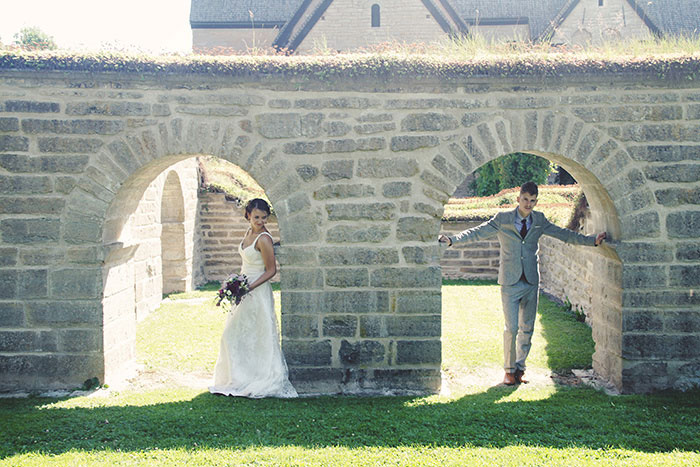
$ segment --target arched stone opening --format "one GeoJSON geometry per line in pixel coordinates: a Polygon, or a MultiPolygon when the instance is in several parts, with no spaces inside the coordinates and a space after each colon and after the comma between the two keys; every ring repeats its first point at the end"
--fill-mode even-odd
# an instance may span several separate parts
{"type": "MultiPolygon", "coordinates": [[[[192,267],[188,271],[187,250],[185,244],[185,209],[182,188],[179,177],[176,171],[170,171],[164,184],[161,200],[161,250],[162,272],[162,293],[181,292],[191,289],[192,284],[191,275],[192,267]]],[[[192,248],[189,248],[191,262],[192,248]]]]}

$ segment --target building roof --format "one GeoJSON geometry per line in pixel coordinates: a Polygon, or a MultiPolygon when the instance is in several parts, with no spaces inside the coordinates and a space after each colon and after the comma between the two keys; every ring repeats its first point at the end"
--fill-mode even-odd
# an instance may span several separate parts
{"type": "Polygon", "coordinates": [[[631,6],[642,13],[640,16],[647,21],[647,24],[652,23],[651,29],[657,28],[656,33],[661,32],[664,34],[677,36],[681,35],[697,37],[700,33],[700,0],[628,0],[631,6]]]}
{"type": "MultiPolygon", "coordinates": [[[[424,4],[428,7],[437,19],[445,13],[453,26],[456,22],[459,30],[463,30],[459,22],[461,18],[467,25],[478,23],[491,24],[501,21],[505,24],[528,23],[533,41],[544,37],[565,18],[580,0],[423,0],[424,4]],[[442,4],[442,9],[436,13],[434,7],[442,4]]],[[[306,20],[313,22],[312,10],[317,12],[333,2],[311,2],[303,0],[191,0],[190,24],[193,28],[204,27],[240,27],[266,25],[283,26],[291,20],[295,23],[306,20]]],[[[626,0],[640,15],[653,32],[672,35],[689,35],[696,36],[700,34],[700,0],[626,0]]]]}
{"type": "Polygon", "coordinates": [[[506,20],[517,18],[524,23],[526,18],[530,28],[531,37],[535,39],[540,37],[561,10],[568,4],[570,0],[451,0],[454,7],[467,24],[477,24],[482,20],[490,22],[495,19],[506,20]]]}
{"type": "Polygon", "coordinates": [[[280,25],[286,23],[292,16],[303,0],[191,0],[190,22],[192,27],[213,27],[217,25],[223,27],[234,25],[248,25],[264,23],[276,23],[280,25]]]}

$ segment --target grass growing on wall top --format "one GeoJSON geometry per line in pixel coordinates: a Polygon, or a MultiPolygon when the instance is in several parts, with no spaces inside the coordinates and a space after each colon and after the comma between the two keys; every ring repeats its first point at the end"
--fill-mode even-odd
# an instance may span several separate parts
{"type": "Polygon", "coordinates": [[[554,47],[548,44],[490,43],[473,38],[426,45],[391,43],[349,53],[294,56],[263,54],[227,56],[185,55],[163,55],[157,56],[126,54],[104,51],[90,53],[65,51],[25,51],[7,48],[0,51],[0,70],[80,71],[152,74],[172,73],[250,77],[280,76],[322,80],[338,77],[372,77],[383,76],[395,78],[411,73],[448,80],[472,76],[499,77],[531,76],[544,77],[559,77],[572,74],[591,73],[646,73],[662,78],[693,80],[700,78],[700,38],[669,38],[606,44],[599,47],[572,48],[554,47]]]}

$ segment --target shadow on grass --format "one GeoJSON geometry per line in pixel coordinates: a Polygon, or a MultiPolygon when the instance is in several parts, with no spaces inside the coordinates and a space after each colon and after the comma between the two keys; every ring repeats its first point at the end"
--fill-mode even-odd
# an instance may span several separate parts
{"type": "Polygon", "coordinates": [[[495,386],[483,392],[448,401],[436,398],[381,397],[377,398],[329,397],[288,400],[265,399],[255,400],[200,394],[190,400],[134,406],[55,408],[55,400],[39,399],[7,400],[0,403],[0,421],[3,427],[0,437],[0,458],[30,452],[57,455],[72,450],[111,450],[132,451],[181,448],[231,448],[300,446],[310,448],[345,446],[350,447],[395,447],[413,445],[431,447],[500,447],[523,445],[563,449],[575,447],[601,450],[615,448],[646,452],[700,451],[700,392],[682,397],[669,395],[611,397],[593,390],[564,388],[542,400],[518,400],[515,387],[495,386]]]}

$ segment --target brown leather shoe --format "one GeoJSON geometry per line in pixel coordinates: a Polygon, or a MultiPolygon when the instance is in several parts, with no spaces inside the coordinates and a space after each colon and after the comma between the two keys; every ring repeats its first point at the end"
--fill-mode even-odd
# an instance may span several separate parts
{"type": "Polygon", "coordinates": [[[510,373],[506,372],[504,377],[503,384],[510,386],[513,385],[517,384],[518,381],[516,377],[515,373],[510,373]]]}
{"type": "Polygon", "coordinates": [[[515,371],[514,376],[518,383],[526,384],[530,381],[523,377],[525,376],[524,375],[524,370],[519,370],[519,369],[515,371]]]}

